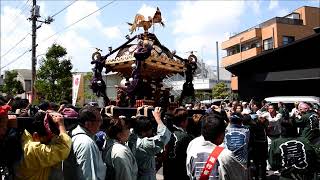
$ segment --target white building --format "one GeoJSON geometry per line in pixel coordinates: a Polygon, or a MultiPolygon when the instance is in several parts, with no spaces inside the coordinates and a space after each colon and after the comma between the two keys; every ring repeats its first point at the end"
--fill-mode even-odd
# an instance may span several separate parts
{"type": "MultiPolygon", "coordinates": [[[[216,66],[209,66],[204,63],[198,62],[198,67],[197,69],[193,80],[194,88],[197,92],[201,92],[205,93],[210,94],[213,87],[218,83],[217,70],[216,66]]],[[[181,94],[182,88],[186,78],[180,75],[175,75],[164,80],[164,84],[169,87],[172,87],[171,94],[178,96],[181,94]]],[[[219,70],[219,82],[223,82],[228,86],[226,87],[230,87],[231,81],[231,73],[226,70],[225,69],[225,68],[220,67],[219,70]]],[[[209,98],[207,97],[203,97],[203,99],[209,98]]]]}
{"type": "MultiPolygon", "coordinates": [[[[21,94],[16,95],[16,97],[19,97],[23,99],[29,99],[30,102],[31,98],[31,87],[32,71],[29,69],[15,69],[12,71],[16,71],[17,73],[17,77],[16,79],[22,83],[23,88],[25,92],[21,94]]],[[[2,78],[5,79],[5,77],[2,78]]]]}

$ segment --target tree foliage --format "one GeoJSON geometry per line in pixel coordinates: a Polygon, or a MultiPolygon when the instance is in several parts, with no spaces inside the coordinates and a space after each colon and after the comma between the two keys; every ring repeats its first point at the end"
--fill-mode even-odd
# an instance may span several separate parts
{"type": "Polygon", "coordinates": [[[18,74],[16,71],[12,70],[13,71],[6,71],[5,74],[4,84],[0,87],[0,89],[2,92],[8,94],[6,95],[14,96],[18,94],[21,94],[25,92],[23,86],[21,82],[16,79],[18,74]]]}
{"type": "Polygon", "coordinates": [[[196,98],[202,100],[200,101],[210,99],[212,98],[212,92],[209,92],[198,90],[195,91],[195,96],[196,98]]]}
{"type": "Polygon", "coordinates": [[[218,99],[224,99],[229,96],[230,92],[229,93],[229,88],[227,86],[224,82],[220,82],[218,83],[214,86],[212,90],[212,94],[213,98],[218,99]]]}
{"type": "Polygon", "coordinates": [[[87,72],[84,76],[84,84],[85,82],[84,89],[84,96],[86,100],[96,101],[97,99],[96,95],[93,92],[90,87],[90,82],[93,77],[93,73],[91,72],[87,72]]]}
{"type": "Polygon", "coordinates": [[[57,102],[65,100],[71,101],[72,91],[72,72],[71,74],[72,67],[71,60],[66,58],[67,52],[65,48],[57,44],[53,44],[52,46],[48,48],[45,58],[42,59],[39,70],[37,72],[37,78],[35,84],[37,95],[44,97],[48,100],[52,102],[57,102]]]}

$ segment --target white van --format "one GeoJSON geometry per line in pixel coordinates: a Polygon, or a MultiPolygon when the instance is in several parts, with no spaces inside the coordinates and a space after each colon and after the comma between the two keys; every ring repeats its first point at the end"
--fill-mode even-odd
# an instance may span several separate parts
{"type": "Polygon", "coordinates": [[[213,104],[214,103],[223,101],[225,99],[211,99],[209,100],[204,100],[200,101],[200,103],[205,104],[213,104]]]}
{"type": "Polygon", "coordinates": [[[270,97],[263,99],[270,103],[276,105],[280,102],[284,103],[285,105],[288,109],[290,112],[294,107],[294,103],[297,102],[304,102],[312,104],[312,106],[320,106],[320,98],[315,96],[277,96],[273,97],[270,97]]]}
{"type": "Polygon", "coordinates": [[[312,96],[277,96],[273,97],[269,97],[264,99],[268,102],[275,103],[282,102],[286,104],[298,102],[305,102],[313,104],[320,104],[320,97],[312,96]]]}
{"type": "Polygon", "coordinates": [[[211,100],[206,100],[200,101],[200,103],[208,105],[215,104],[215,105],[219,105],[223,102],[229,103],[228,102],[230,101],[227,99],[209,99],[211,100]]]}

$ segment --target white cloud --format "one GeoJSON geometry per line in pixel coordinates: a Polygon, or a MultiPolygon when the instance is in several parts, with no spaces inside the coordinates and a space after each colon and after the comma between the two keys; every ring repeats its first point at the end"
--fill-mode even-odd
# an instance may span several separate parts
{"type": "Polygon", "coordinates": [[[156,8],[149,6],[145,4],[144,3],[137,13],[142,15],[145,16],[146,20],[148,17],[148,16],[153,17],[156,11],[156,8]]]}
{"type": "MultiPolygon", "coordinates": [[[[140,14],[144,16],[145,18],[146,21],[150,15],[151,18],[152,17],[153,17],[156,11],[156,8],[158,7],[147,6],[149,5],[143,4],[139,10],[138,10],[137,14],[140,14]]],[[[161,14],[162,18],[162,20],[165,24],[166,21],[166,19],[164,15],[165,14],[161,14]]],[[[161,8],[160,11],[162,12],[161,8]]]]}
{"type": "MultiPolygon", "coordinates": [[[[37,31],[37,56],[38,62],[43,56],[51,45],[56,42],[66,48],[68,52],[68,56],[72,57],[72,62],[75,70],[76,69],[84,71],[88,71],[88,64],[90,64],[91,56],[92,52],[94,51],[90,43],[86,38],[82,37],[74,31],[69,29],[69,30],[63,33],[46,40],[45,39],[56,32],[53,27],[55,27],[56,23],[54,23],[50,25],[43,24],[37,31]]],[[[6,5],[1,13],[1,56],[5,53],[25,36],[26,34],[31,32],[31,23],[25,19],[28,19],[24,14],[20,15],[20,10],[6,5]],[[15,23],[11,22],[18,22],[19,24],[16,29],[12,34],[11,32],[15,23]],[[17,17],[17,20],[13,20],[14,17],[17,17]]],[[[15,59],[27,50],[31,49],[31,35],[30,35],[9,53],[3,57],[1,57],[1,67],[5,66],[10,62],[15,59]]],[[[20,69],[31,69],[31,54],[32,53],[28,52],[18,60],[5,68],[1,69],[2,74],[5,70],[20,69]]],[[[43,3],[40,8],[45,7],[43,3]]],[[[39,67],[39,64],[36,66],[39,67]]]]}
{"type": "Polygon", "coordinates": [[[107,27],[103,29],[103,33],[109,38],[111,39],[120,38],[121,36],[121,32],[119,27],[118,26],[114,26],[112,27],[107,27]]]}
{"type": "MultiPolygon", "coordinates": [[[[31,35],[26,36],[27,34],[31,32],[31,25],[27,18],[28,18],[25,14],[20,12],[22,11],[6,5],[1,13],[1,67],[3,67],[14,60],[21,55],[26,51],[30,49],[31,45],[31,35]],[[20,41],[21,39],[22,41],[18,45],[8,53],[6,53],[20,41]],[[27,38],[22,40],[25,36],[27,38]]],[[[12,67],[17,68],[22,68],[31,67],[31,58],[30,53],[26,53],[25,55],[20,58],[10,65],[5,68],[1,69],[2,74],[6,70],[12,69],[12,67]]]]}
{"type": "Polygon", "coordinates": [[[1,54],[15,44],[24,37],[27,33],[31,31],[31,26],[27,19],[27,17],[23,14],[19,14],[22,12],[18,9],[15,9],[8,6],[5,6],[3,12],[1,15],[1,42],[2,46],[1,50],[1,54]],[[25,31],[28,27],[30,31],[25,31]]]}
{"type": "MultiPolygon", "coordinates": [[[[224,21],[220,18],[225,16],[226,14],[225,12],[221,11],[220,6],[224,5],[217,1],[216,2],[212,1],[213,2],[207,1],[201,1],[193,2],[185,1],[178,3],[178,5],[176,15],[176,20],[174,23],[174,27],[173,32],[177,34],[180,33],[189,33],[187,34],[199,33],[204,30],[205,30],[206,26],[210,24],[216,24],[224,21]],[[214,12],[214,14],[211,13],[214,12]]],[[[230,13],[232,17],[232,14],[236,11],[234,11],[230,13]]],[[[230,2],[233,3],[235,2],[230,2]]]]}
{"type": "MultiPolygon", "coordinates": [[[[99,8],[96,3],[97,2],[92,1],[88,1],[82,0],[83,1],[78,1],[71,6],[67,9],[66,17],[66,25],[69,25],[77,21],[83,17],[93,12],[99,8]]],[[[99,14],[100,16],[100,11],[98,11],[87,18],[76,24],[75,26],[78,28],[91,29],[89,28],[96,29],[102,28],[102,25],[98,18],[99,14]]]]}
{"type": "Polygon", "coordinates": [[[259,15],[261,11],[260,4],[260,0],[253,0],[251,1],[247,1],[247,4],[250,6],[254,13],[259,15]]]}
{"type": "MultiPolygon", "coordinates": [[[[21,10],[9,6],[5,6],[3,11],[1,15],[1,57],[1,67],[5,66],[14,60],[21,55],[26,51],[31,49],[31,22],[27,20],[29,13],[21,13],[21,10]],[[8,55],[3,56],[7,51],[13,47],[28,34],[30,33],[26,38],[7,54],[8,55]]],[[[43,24],[41,28],[37,29],[37,39],[36,44],[38,44],[37,49],[37,59],[41,58],[41,54],[45,53],[45,52],[52,41],[46,41],[42,42],[41,40],[47,37],[54,32],[51,26],[43,24]]],[[[7,70],[23,68],[26,69],[31,69],[31,54],[32,53],[28,52],[20,58],[2,70],[2,71],[7,70]]],[[[46,11],[44,2],[40,2],[41,8],[41,12],[46,11]]],[[[38,26],[40,23],[37,23],[38,26]]]]}
{"type": "Polygon", "coordinates": [[[244,8],[244,3],[241,1],[230,1],[226,2],[220,1],[202,1],[190,2],[182,2],[178,4],[177,20],[174,23],[174,33],[186,33],[191,34],[196,33],[200,33],[205,30],[209,26],[215,27],[215,28],[219,27],[223,27],[224,25],[228,25],[237,22],[236,18],[243,12],[244,8]]]}
{"type": "Polygon", "coordinates": [[[270,0],[269,6],[268,9],[271,10],[275,9],[279,7],[279,3],[278,0],[270,0]]]}
{"type": "Polygon", "coordinates": [[[71,30],[61,35],[57,41],[56,39],[56,43],[66,48],[69,56],[73,65],[73,70],[82,71],[88,71],[88,65],[90,64],[91,58],[91,54],[93,53],[93,49],[91,44],[86,38],[82,37],[75,31],[71,30]]]}
{"type": "Polygon", "coordinates": [[[51,35],[55,33],[51,25],[49,25],[43,24],[40,29],[37,30],[37,44],[39,44],[39,46],[37,48],[37,53],[40,57],[40,54],[45,54],[47,50],[55,41],[54,37],[51,38],[47,40],[47,38],[51,35]]]}
{"type": "Polygon", "coordinates": [[[270,0],[269,7],[268,5],[268,10],[274,12],[275,15],[273,16],[277,16],[279,17],[283,16],[288,15],[290,11],[289,10],[288,8],[282,7],[279,6],[279,1],[277,0],[270,0]]]}
{"type": "MultiPolygon", "coordinates": [[[[244,13],[245,9],[245,3],[242,1],[200,1],[192,2],[188,1],[184,1],[179,3],[175,13],[176,15],[173,29],[173,33],[176,37],[175,42],[175,47],[179,53],[194,50],[198,51],[197,56],[205,56],[202,58],[206,61],[215,61],[216,53],[216,41],[220,43],[226,39],[226,34],[231,31],[238,27],[240,23],[240,16],[244,13]]],[[[220,49],[219,54],[223,53],[220,49]]]]}
{"type": "MultiPolygon", "coordinates": [[[[143,15],[145,20],[148,20],[148,17],[152,17],[151,18],[155,15],[157,8],[157,6],[151,6],[144,4],[142,4],[140,8],[136,13],[137,14],[132,14],[130,19],[126,22],[132,23],[134,20],[136,15],[138,14],[143,15]]],[[[149,30],[149,32],[154,33],[155,30],[163,28],[160,24],[154,24],[149,30]],[[162,28],[159,28],[160,27],[162,28]]],[[[164,13],[161,14],[162,20],[162,21],[167,27],[166,21],[166,17],[165,19],[164,13]]],[[[138,32],[143,32],[143,28],[141,27],[140,27],[135,30],[138,32]]],[[[129,29],[129,26],[126,26],[126,30],[129,29]]],[[[162,10],[160,6],[159,8],[162,13],[163,8],[162,10]]]]}
{"type": "Polygon", "coordinates": [[[47,8],[44,1],[41,1],[36,4],[40,6],[40,15],[43,17],[41,18],[46,18],[46,16],[47,16],[52,13],[47,8]]]}
{"type": "Polygon", "coordinates": [[[197,53],[201,55],[202,51],[208,47],[209,45],[210,44],[205,42],[207,42],[207,40],[205,36],[197,35],[193,35],[195,36],[190,36],[186,38],[182,37],[180,37],[176,38],[176,43],[181,45],[178,45],[176,51],[180,53],[185,53],[189,51],[197,51],[197,53]],[[190,46],[191,45],[193,46],[190,46]]]}
{"type": "MultiPolygon", "coordinates": [[[[20,14],[21,10],[8,6],[6,6],[1,16],[1,57],[2,55],[1,62],[1,67],[5,66],[14,60],[21,55],[26,51],[31,49],[31,23],[26,19],[28,18],[24,13],[20,14]],[[30,33],[25,40],[24,40],[7,54],[8,55],[3,56],[7,51],[20,41],[27,33],[30,33]],[[15,20],[11,18],[17,17],[18,18],[15,20]],[[18,23],[17,27],[14,25],[18,23]],[[14,27],[15,31],[12,31],[14,27]]],[[[42,55],[46,52],[47,48],[52,44],[53,40],[43,41],[42,40],[50,35],[54,33],[52,26],[43,24],[41,28],[37,29],[37,39],[36,44],[38,44],[36,53],[37,55],[37,59],[40,59],[42,55]]],[[[5,70],[20,69],[31,69],[31,54],[32,53],[28,52],[20,58],[13,63],[1,70],[3,71],[5,70]]],[[[42,2],[41,8],[44,9],[45,7],[42,2]]],[[[37,23],[38,26],[41,23],[37,23]]]]}

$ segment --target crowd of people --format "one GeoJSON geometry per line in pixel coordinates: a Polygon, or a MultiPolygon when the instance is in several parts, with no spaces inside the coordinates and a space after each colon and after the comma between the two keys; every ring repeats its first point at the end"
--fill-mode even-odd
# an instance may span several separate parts
{"type": "Polygon", "coordinates": [[[134,117],[114,116],[105,111],[108,107],[100,109],[92,104],[85,105],[80,110],[65,102],[61,102],[60,106],[54,103],[44,102],[37,106],[30,106],[27,100],[0,98],[0,170],[1,180],[21,179],[44,180],[48,179],[83,180],[156,180],[156,175],[159,168],[163,167],[163,175],[165,180],[185,179],[200,180],[208,179],[212,180],[219,179],[228,180],[267,179],[268,172],[281,179],[308,180],[319,179],[320,167],[320,112],[318,107],[305,102],[296,102],[294,109],[288,109],[284,103],[275,104],[255,101],[246,102],[236,101],[208,106],[198,104],[194,105],[190,104],[171,110],[165,110],[160,107],[154,107],[152,113],[153,117],[149,117],[138,114],[134,117]],[[17,122],[18,117],[32,117],[30,128],[20,128],[17,122]],[[190,115],[189,109],[202,110],[206,113],[190,115]],[[74,118],[73,125],[64,123],[66,118],[74,118]]]}

